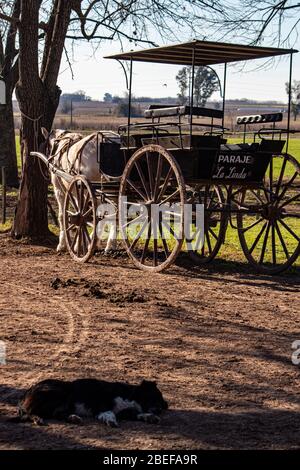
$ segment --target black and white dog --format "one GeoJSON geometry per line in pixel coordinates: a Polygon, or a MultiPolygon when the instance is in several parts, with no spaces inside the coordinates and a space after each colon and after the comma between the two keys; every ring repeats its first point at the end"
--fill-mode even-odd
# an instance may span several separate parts
{"type": "Polygon", "coordinates": [[[94,379],[80,379],[73,381],[67,381],[48,379],[33,385],[25,394],[19,404],[19,421],[31,421],[42,425],[44,419],[51,419],[66,420],[73,423],[81,423],[83,417],[93,417],[105,424],[112,426],[118,426],[117,420],[139,420],[151,423],[158,423],[160,414],[169,407],[164,399],[155,382],[143,380],[138,386],[120,382],[110,382],[94,379]]]}

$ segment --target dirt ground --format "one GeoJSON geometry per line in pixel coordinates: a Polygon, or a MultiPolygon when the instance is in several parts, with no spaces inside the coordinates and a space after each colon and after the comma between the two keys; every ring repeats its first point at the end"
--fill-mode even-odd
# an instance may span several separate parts
{"type": "Polygon", "coordinates": [[[189,449],[300,448],[300,405],[299,368],[291,363],[292,341],[300,340],[299,321],[300,308],[299,273],[278,277],[258,276],[246,265],[214,262],[207,268],[188,268],[184,260],[165,274],[150,275],[137,270],[125,256],[111,257],[97,255],[88,265],[75,264],[68,255],[59,255],[51,248],[15,243],[2,234],[0,238],[0,340],[6,342],[7,364],[0,366],[0,449],[73,449],[78,448],[101,449],[189,449]],[[17,402],[23,391],[33,383],[49,377],[72,379],[82,377],[93,377],[137,383],[142,379],[156,379],[170,406],[158,425],[124,422],[116,430],[89,420],[82,426],[53,422],[43,427],[9,422],[9,418],[15,415],[17,402]]]}

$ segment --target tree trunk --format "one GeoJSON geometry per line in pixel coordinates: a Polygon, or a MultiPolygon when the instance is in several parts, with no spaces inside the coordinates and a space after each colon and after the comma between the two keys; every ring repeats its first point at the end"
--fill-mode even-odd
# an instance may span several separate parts
{"type": "Polygon", "coordinates": [[[40,81],[40,92],[31,90],[30,94],[24,94],[24,91],[20,84],[17,85],[17,93],[19,102],[22,107],[22,120],[21,137],[24,166],[19,199],[16,211],[12,232],[12,236],[16,238],[26,237],[41,238],[49,236],[48,221],[47,198],[48,183],[47,176],[47,170],[44,164],[39,159],[30,156],[30,152],[38,150],[43,141],[41,130],[42,126],[50,130],[52,126],[59,101],[61,91],[57,86],[51,95],[45,91],[43,84],[40,81]]]}
{"type": "Polygon", "coordinates": [[[22,114],[22,146],[23,158],[25,162],[18,203],[12,230],[12,236],[18,238],[24,237],[41,238],[49,236],[47,202],[47,182],[45,178],[46,169],[44,164],[39,160],[30,156],[30,152],[37,150],[43,141],[41,130],[42,126],[50,131],[59,102],[61,90],[56,86],[63,50],[71,12],[71,1],[55,0],[53,4],[53,10],[47,28],[44,53],[41,69],[41,77],[39,73],[39,18],[40,0],[22,0],[21,5],[21,20],[19,28],[19,81],[16,87],[16,92],[22,114]]]}
{"type": "Polygon", "coordinates": [[[6,105],[0,107],[0,134],[1,138],[0,155],[0,160],[2,164],[6,167],[6,172],[7,184],[10,186],[17,187],[19,183],[18,178],[18,174],[17,161],[15,140],[14,123],[12,97],[10,93],[7,93],[7,101],[6,105]]]}
{"type": "Polygon", "coordinates": [[[20,191],[12,231],[12,236],[18,238],[24,237],[41,238],[49,235],[47,215],[47,182],[41,170],[42,164],[39,160],[30,156],[30,152],[38,150],[42,140],[40,128],[44,120],[45,106],[44,86],[39,76],[38,53],[38,28],[40,1],[36,0],[21,1],[21,25],[19,29],[19,41],[20,45],[19,60],[19,80],[16,87],[16,93],[22,114],[21,139],[24,165],[20,191]]]}

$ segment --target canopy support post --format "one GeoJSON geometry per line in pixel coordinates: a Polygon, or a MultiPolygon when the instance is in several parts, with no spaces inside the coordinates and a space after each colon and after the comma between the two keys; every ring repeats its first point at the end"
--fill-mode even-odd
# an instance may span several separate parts
{"type": "Polygon", "coordinates": [[[193,48],[192,51],[192,79],[191,83],[190,100],[190,150],[192,147],[192,135],[193,117],[193,112],[194,92],[194,82],[195,62],[195,48],[193,48]]]}
{"type": "Polygon", "coordinates": [[[133,62],[132,57],[131,55],[130,62],[129,82],[128,97],[128,113],[127,132],[127,147],[129,148],[130,131],[131,115],[131,111],[132,91],[132,76],[133,62]]]}
{"type": "Polygon", "coordinates": [[[225,109],[226,91],[227,73],[227,64],[225,61],[224,68],[224,74],[223,91],[223,113],[222,122],[223,134],[224,132],[225,114],[225,109]]]}
{"type": "Polygon", "coordinates": [[[291,53],[290,56],[290,64],[289,79],[288,98],[288,107],[287,126],[287,135],[286,152],[288,152],[289,143],[290,131],[290,122],[291,114],[292,94],[292,84],[293,64],[293,53],[291,53]]]}

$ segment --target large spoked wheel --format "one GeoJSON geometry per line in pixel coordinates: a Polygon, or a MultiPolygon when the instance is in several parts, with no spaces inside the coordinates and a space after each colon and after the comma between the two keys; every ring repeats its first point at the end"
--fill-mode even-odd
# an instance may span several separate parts
{"type": "Polygon", "coordinates": [[[265,178],[264,185],[258,189],[245,189],[241,191],[240,200],[240,211],[237,216],[238,234],[243,251],[249,263],[262,273],[276,274],[285,270],[295,262],[300,253],[300,166],[295,158],[287,154],[272,156],[265,178]]]}
{"type": "Polygon", "coordinates": [[[220,186],[212,185],[205,185],[198,190],[193,200],[194,203],[203,205],[204,215],[203,219],[204,227],[196,223],[195,217],[193,218],[194,232],[192,239],[187,242],[188,253],[193,262],[199,265],[209,263],[215,258],[218,253],[220,248],[224,241],[226,232],[227,222],[227,216],[225,212],[225,196],[220,186]]]}
{"type": "Polygon", "coordinates": [[[148,145],[136,151],[126,165],[120,184],[119,207],[119,219],[120,231],[127,251],[136,266],[143,270],[158,272],[168,268],[175,260],[181,248],[184,237],[184,219],[185,185],[181,171],[174,157],[165,149],[158,145],[148,145]]]}
{"type": "Polygon", "coordinates": [[[76,176],[71,183],[65,197],[64,214],[64,227],[66,238],[67,247],[72,258],[78,262],[87,262],[93,254],[96,240],[96,201],[92,190],[89,184],[85,178],[81,176],[76,176]]]}

